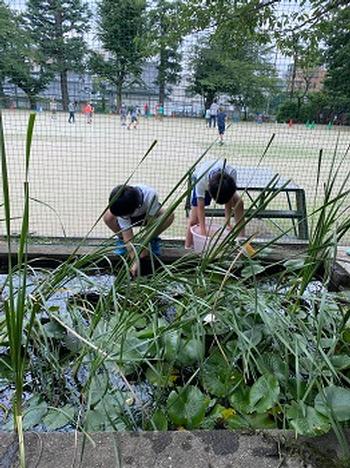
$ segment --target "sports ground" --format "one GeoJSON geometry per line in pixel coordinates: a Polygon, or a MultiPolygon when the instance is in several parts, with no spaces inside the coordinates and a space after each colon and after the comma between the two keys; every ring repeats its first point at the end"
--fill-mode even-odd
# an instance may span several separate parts
{"type": "MultiPolygon", "coordinates": [[[[161,121],[151,118],[141,118],[137,130],[121,128],[118,115],[95,115],[90,126],[79,113],[75,124],[67,124],[68,114],[58,113],[55,120],[51,119],[50,114],[45,112],[37,115],[35,126],[30,167],[30,194],[32,198],[30,218],[30,231],[36,235],[80,237],[86,235],[106,206],[110,190],[115,184],[124,183],[132,173],[131,182],[148,184],[156,188],[162,200],[168,195],[188,170],[210,145],[215,142],[204,158],[208,159],[225,158],[233,165],[267,167],[305,188],[309,211],[313,207],[320,149],[322,148],[321,181],[326,182],[331,167],[335,149],[337,148],[337,162],[343,157],[350,142],[350,129],[335,127],[331,130],[321,125],[311,130],[302,125],[294,125],[290,128],[285,124],[232,123],[227,129],[223,147],[216,142],[217,132],[215,128],[207,129],[204,119],[178,118],[165,118],[161,121]],[[145,160],[139,164],[147,150],[154,141],[158,142],[145,160]],[[273,133],[275,137],[265,157],[261,160],[262,155],[273,133]]],[[[28,112],[20,111],[4,111],[6,146],[11,188],[12,218],[20,217],[22,208],[24,171],[25,137],[28,112]]],[[[171,237],[183,237],[185,228],[184,203],[176,210],[176,221],[167,234],[171,237]]],[[[346,173],[350,171],[350,154],[345,157],[336,185],[339,189],[346,173]]],[[[110,233],[100,221],[91,233],[93,237],[107,237],[110,233]]],[[[19,220],[13,220],[12,232],[19,232],[19,220]]],[[[183,184],[173,195],[183,193],[187,185],[183,184]]],[[[317,200],[322,199],[322,189],[317,200]]]]}

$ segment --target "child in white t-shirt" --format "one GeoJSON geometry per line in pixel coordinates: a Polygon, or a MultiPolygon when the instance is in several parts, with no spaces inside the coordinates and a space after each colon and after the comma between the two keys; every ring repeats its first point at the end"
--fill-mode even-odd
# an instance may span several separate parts
{"type": "Polygon", "coordinates": [[[230,223],[232,214],[233,213],[237,224],[244,221],[244,208],[243,201],[238,193],[236,184],[237,174],[235,169],[224,161],[214,161],[204,161],[194,170],[193,177],[194,186],[191,197],[191,210],[188,223],[185,242],[185,248],[191,248],[193,244],[193,238],[191,230],[192,226],[199,224],[201,235],[206,235],[205,211],[205,207],[210,205],[212,198],[216,203],[225,205],[225,219],[228,229],[232,228],[230,223]]]}
{"type": "MultiPolygon", "coordinates": [[[[151,187],[144,185],[131,186],[125,185],[119,185],[112,190],[109,197],[109,207],[103,217],[105,224],[118,236],[117,241],[117,247],[115,253],[121,255],[128,251],[130,256],[134,259],[135,253],[131,245],[132,240],[134,236],[133,231],[133,227],[145,225],[164,214],[164,210],[161,207],[156,191],[151,187]]],[[[152,250],[156,255],[160,255],[160,240],[157,236],[170,226],[174,219],[173,212],[157,229],[151,242],[151,246],[152,250]]],[[[135,259],[131,269],[133,275],[137,274],[138,268],[138,263],[135,259]]],[[[140,253],[140,258],[144,257],[148,254],[147,249],[140,253]]]]}

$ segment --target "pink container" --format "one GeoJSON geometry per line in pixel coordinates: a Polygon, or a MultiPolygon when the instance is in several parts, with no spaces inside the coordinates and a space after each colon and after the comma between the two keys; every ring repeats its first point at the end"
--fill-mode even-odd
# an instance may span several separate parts
{"type": "Polygon", "coordinates": [[[222,240],[223,241],[230,231],[226,229],[222,231],[222,226],[208,222],[206,225],[209,236],[204,236],[200,234],[199,235],[200,229],[199,225],[192,226],[191,231],[193,236],[193,240],[194,250],[199,253],[200,253],[213,247],[214,245],[218,246],[222,240]]]}

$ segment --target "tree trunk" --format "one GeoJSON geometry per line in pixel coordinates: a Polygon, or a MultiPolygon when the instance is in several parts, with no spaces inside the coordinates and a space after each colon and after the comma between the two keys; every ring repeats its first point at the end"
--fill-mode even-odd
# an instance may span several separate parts
{"type": "Polygon", "coordinates": [[[31,94],[27,94],[27,95],[29,102],[31,111],[32,110],[36,110],[36,96],[31,94]]]}
{"type": "Polygon", "coordinates": [[[122,105],[122,82],[119,82],[116,87],[117,87],[116,100],[116,110],[118,114],[120,114],[120,110],[122,105]]]}
{"type": "Polygon", "coordinates": [[[205,109],[208,109],[211,105],[213,102],[215,97],[215,93],[208,93],[204,96],[205,102],[205,109]]]}
{"type": "Polygon", "coordinates": [[[68,76],[67,70],[62,70],[60,74],[61,93],[63,110],[68,111],[69,96],[68,91],[68,81],[67,74],[68,76]]]}
{"type": "Polygon", "coordinates": [[[160,61],[158,69],[158,80],[159,89],[158,100],[160,105],[164,107],[165,96],[166,80],[166,59],[167,59],[166,55],[166,51],[163,44],[162,46],[161,44],[160,53],[160,61]]]}
{"type": "Polygon", "coordinates": [[[2,81],[0,79],[0,109],[6,107],[6,97],[4,92],[3,85],[2,81]]]}
{"type": "Polygon", "coordinates": [[[297,56],[295,55],[294,57],[293,66],[291,83],[290,90],[290,99],[293,99],[294,95],[296,74],[297,68],[297,56]]]}

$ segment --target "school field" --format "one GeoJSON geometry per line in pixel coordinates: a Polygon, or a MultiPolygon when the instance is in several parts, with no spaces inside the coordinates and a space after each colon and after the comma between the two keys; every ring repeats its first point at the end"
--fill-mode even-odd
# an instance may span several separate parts
{"type": "MultiPolygon", "coordinates": [[[[50,236],[62,236],[64,231],[67,236],[78,237],[87,233],[106,206],[110,190],[115,185],[123,182],[132,174],[131,182],[140,182],[154,186],[163,200],[190,167],[217,137],[216,129],[206,128],[204,119],[166,118],[162,121],[141,118],[139,128],[130,130],[120,128],[119,116],[95,115],[92,125],[88,125],[82,115],[78,114],[76,124],[67,124],[67,114],[59,113],[55,120],[51,120],[49,113],[37,114],[35,126],[30,169],[31,219],[30,230],[37,235],[50,236]],[[157,144],[144,161],[140,163],[147,150],[156,139],[157,144]]],[[[291,127],[280,124],[232,123],[225,134],[225,143],[222,147],[216,142],[205,157],[206,159],[225,158],[234,165],[255,166],[267,167],[305,188],[309,210],[313,206],[319,156],[319,151],[323,150],[321,180],[326,181],[337,146],[337,162],[343,157],[350,142],[350,128],[334,128],[330,130],[320,125],[312,130],[300,125],[291,127]],[[273,133],[275,138],[265,157],[260,161],[263,152],[273,133]]],[[[26,125],[29,113],[20,111],[4,111],[5,132],[11,190],[12,217],[21,216],[26,125]]],[[[185,215],[183,203],[176,212],[176,223],[169,231],[169,237],[182,237],[185,229],[185,215]]],[[[100,221],[91,233],[92,237],[109,236],[108,231],[100,221]]],[[[348,153],[339,176],[338,188],[350,168],[350,156],[348,153]]],[[[19,220],[13,220],[13,232],[19,232],[19,220]]],[[[184,185],[176,190],[178,195],[185,189],[184,185]]],[[[0,194],[0,206],[3,200],[0,194]]]]}

